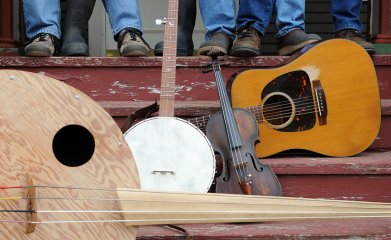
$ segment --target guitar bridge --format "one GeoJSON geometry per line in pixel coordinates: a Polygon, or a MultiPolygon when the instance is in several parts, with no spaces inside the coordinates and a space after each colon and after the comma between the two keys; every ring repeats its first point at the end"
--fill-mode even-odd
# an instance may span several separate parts
{"type": "Polygon", "coordinates": [[[315,80],[313,81],[312,82],[313,86],[315,95],[315,107],[317,110],[316,112],[318,117],[319,123],[320,126],[328,124],[327,123],[327,105],[325,93],[324,89],[323,89],[319,80],[315,80]]]}

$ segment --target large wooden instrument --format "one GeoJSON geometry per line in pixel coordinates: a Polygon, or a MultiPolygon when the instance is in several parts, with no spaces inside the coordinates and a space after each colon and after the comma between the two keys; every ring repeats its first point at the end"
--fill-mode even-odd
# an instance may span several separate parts
{"type": "Polygon", "coordinates": [[[110,239],[128,240],[135,239],[138,225],[188,223],[279,221],[283,220],[345,218],[391,218],[391,203],[377,203],[273,197],[215,194],[156,192],[140,191],[136,166],[121,130],[105,110],[83,93],[59,81],[37,74],[17,71],[3,70],[0,73],[0,155],[1,159],[0,178],[0,234],[3,239],[110,239]]]}
{"type": "Polygon", "coordinates": [[[330,156],[349,156],[357,154],[365,150],[373,142],[379,131],[381,118],[379,90],[375,70],[371,58],[362,47],[352,41],[340,39],[333,39],[318,44],[288,64],[277,68],[247,70],[240,73],[233,79],[231,90],[232,107],[244,108],[253,113],[259,124],[259,131],[262,141],[256,147],[257,157],[265,157],[288,149],[304,149],[330,156]]]}
{"type": "Polygon", "coordinates": [[[278,179],[269,166],[262,164],[260,160],[256,157],[254,146],[259,142],[258,130],[258,126],[254,117],[250,112],[242,109],[232,109],[230,104],[217,56],[212,54],[212,65],[215,76],[222,110],[211,117],[207,125],[206,133],[215,151],[221,156],[223,164],[223,169],[221,174],[216,180],[216,192],[221,193],[232,193],[254,195],[258,195],[281,196],[281,188],[278,179]]]}
{"type": "Polygon", "coordinates": [[[170,0],[168,7],[168,18],[165,20],[164,43],[161,86],[159,116],[145,120],[135,125],[125,133],[125,137],[133,153],[138,169],[142,189],[155,190],[185,191],[190,192],[208,192],[214,178],[215,170],[215,158],[213,150],[207,138],[199,129],[189,122],[174,117],[175,81],[176,73],[177,22],[178,6],[178,0],[170,0]]]}

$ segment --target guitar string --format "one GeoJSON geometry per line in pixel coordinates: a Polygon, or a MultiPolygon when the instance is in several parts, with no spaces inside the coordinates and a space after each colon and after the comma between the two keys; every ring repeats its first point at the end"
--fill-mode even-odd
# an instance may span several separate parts
{"type": "Polygon", "coordinates": [[[167,218],[145,219],[138,220],[128,219],[97,220],[68,220],[38,221],[16,220],[0,220],[0,223],[6,223],[29,224],[39,225],[50,224],[60,224],[83,223],[132,223],[136,226],[137,225],[145,225],[148,223],[156,224],[160,224],[176,222],[184,223],[185,222],[189,223],[196,222],[200,223],[211,222],[249,222],[272,221],[299,220],[314,219],[346,219],[365,219],[363,218],[379,219],[390,218],[391,215],[381,216],[366,215],[362,215],[356,216],[347,215],[345,216],[310,216],[296,217],[292,216],[288,217],[267,217],[269,218],[261,217],[235,217],[213,218],[209,217],[205,218],[167,218]]]}
{"type": "MultiPolygon", "coordinates": [[[[230,149],[234,164],[235,171],[237,171],[239,183],[243,184],[241,177],[247,178],[249,176],[248,167],[240,158],[245,156],[240,139],[239,132],[234,131],[235,129],[238,130],[238,128],[235,128],[236,124],[235,116],[234,116],[232,108],[229,102],[228,98],[223,98],[223,96],[220,96],[221,104],[224,105],[226,110],[231,109],[232,116],[226,116],[223,114],[224,121],[226,122],[226,129],[232,133],[227,135],[228,139],[230,143],[230,149]],[[237,166],[240,168],[238,173],[237,166]],[[233,139],[229,139],[232,135],[233,139]]],[[[223,95],[225,92],[224,81],[221,73],[219,63],[216,55],[212,59],[213,69],[215,73],[216,80],[218,87],[219,91],[219,95],[223,95]]]]}
{"type": "MultiPolygon", "coordinates": [[[[212,213],[219,214],[224,213],[224,215],[236,213],[247,214],[274,213],[285,214],[291,213],[294,214],[335,214],[335,210],[329,212],[327,211],[302,211],[270,210],[237,210],[229,211],[223,210],[213,211],[209,210],[197,211],[167,211],[133,210],[1,210],[0,212],[17,213],[36,213],[41,215],[44,213],[134,213],[132,214],[150,213],[167,214],[171,213],[182,214],[189,214],[212,213]]],[[[383,207],[383,208],[361,207],[359,210],[367,209],[372,211],[358,211],[358,210],[346,212],[339,211],[338,214],[369,214],[358,217],[378,217],[387,218],[391,217],[391,212],[385,212],[385,210],[391,211],[391,204],[385,204],[388,208],[384,208],[384,204],[379,203],[379,207],[383,207]],[[380,216],[379,214],[384,214],[380,216]]],[[[1,222],[14,222],[38,224],[49,223],[61,223],[84,222],[105,222],[124,221],[122,220],[77,220],[43,221],[33,222],[35,221],[3,220],[1,222]]],[[[179,201],[173,200],[169,201],[155,200],[149,200],[152,202],[169,202],[167,203],[181,202],[187,204],[192,201],[179,201]]],[[[116,201],[124,201],[147,202],[148,200],[129,199],[113,199],[116,201]]],[[[258,205],[265,207],[267,206],[263,203],[247,203],[254,206],[258,205]]],[[[167,221],[167,219],[150,219],[146,221],[167,221]]],[[[339,208],[350,208],[345,206],[329,206],[329,207],[338,209],[339,208]]],[[[195,202],[193,203],[206,204],[215,204],[217,203],[205,202],[195,202]]],[[[292,207],[292,204],[287,203],[286,205],[280,203],[280,206],[287,206],[292,207]]],[[[306,206],[314,208],[322,206],[314,205],[316,206],[306,206]]],[[[183,221],[183,218],[179,218],[174,220],[183,221]]],[[[222,219],[232,219],[232,217],[226,217],[222,219]]],[[[230,200],[226,204],[233,204],[230,200]]],[[[76,200],[74,199],[64,198],[67,200],[76,200]]],[[[138,221],[136,220],[125,220],[126,221],[138,221]]],[[[4,200],[11,200],[10,197],[4,200]]],[[[303,207],[301,206],[303,205],[297,204],[295,205],[303,207]]],[[[237,204],[242,205],[242,203],[234,203],[237,204]]],[[[309,218],[307,216],[300,218],[309,218]]],[[[81,199],[85,201],[89,199],[81,199]]],[[[91,199],[94,200],[101,200],[99,199],[91,199]]],[[[346,215],[351,218],[351,215],[346,215]]],[[[313,218],[320,218],[318,216],[313,218]]],[[[30,199],[29,197],[24,199],[30,199]]],[[[331,217],[335,219],[335,216],[331,217]]],[[[248,217],[244,218],[248,220],[248,217]]],[[[283,219],[287,219],[285,216],[283,219]]]]}
{"type": "MultiPolygon", "coordinates": [[[[306,111],[302,111],[302,114],[295,114],[295,116],[297,116],[319,112],[316,108],[313,103],[316,103],[316,101],[313,102],[310,100],[306,102],[305,103],[303,99],[300,104],[296,104],[295,103],[296,108],[302,107],[306,107],[308,106],[313,108],[309,109],[306,109],[306,111]],[[307,110],[311,110],[311,112],[307,112],[307,110]],[[315,111],[312,110],[316,109],[315,110],[315,111]]],[[[257,118],[258,122],[263,122],[263,118],[260,116],[264,116],[266,111],[262,111],[262,109],[260,105],[255,105],[257,106],[253,106],[244,108],[246,110],[250,111],[257,118]]],[[[204,125],[206,125],[211,115],[208,115],[206,119],[205,120],[205,116],[193,118],[189,119],[190,122],[196,122],[195,126],[197,126],[201,129],[203,129],[197,122],[201,120],[198,119],[202,119],[203,126],[204,125]]],[[[273,117],[268,120],[275,120],[288,117],[290,116],[290,114],[288,115],[284,115],[278,118],[275,118],[275,116],[271,115],[268,117],[273,117]]],[[[281,106],[285,107],[285,104],[281,104],[281,106]]],[[[269,109],[269,105],[267,109],[268,111],[269,109]]],[[[299,103],[300,101],[295,102],[299,103]]],[[[290,104],[287,106],[291,106],[290,104]]],[[[292,111],[288,112],[291,113],[291,112],[292,111]]],[[[282,112],[278,113],[281,114],[281,113],[282,112]]]]}

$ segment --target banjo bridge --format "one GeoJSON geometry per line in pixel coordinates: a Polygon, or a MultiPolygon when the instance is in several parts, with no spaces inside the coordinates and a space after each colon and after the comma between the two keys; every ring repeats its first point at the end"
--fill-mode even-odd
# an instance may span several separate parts
{"type": "Polygon", "coordinates": [[[160,174],[164,175],[168,174],[175,175],[175,172],[173,171],[160,171],[156,170],[151,172],[153,173],[151,174],[160,174]]]}

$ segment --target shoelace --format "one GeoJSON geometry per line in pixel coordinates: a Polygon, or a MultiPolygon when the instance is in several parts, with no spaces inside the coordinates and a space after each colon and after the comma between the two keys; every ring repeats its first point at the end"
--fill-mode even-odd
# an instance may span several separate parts
{"type": "Polygon", "coordinates": [[[364,39],[364,37],[358,32],[354,30],[346,30],[343,35],[344,38],[357,38],[364,39]]]}
{"type": "Polygon", "coordinates": [[[136,41],[139,39],[140,40],[150,49],[152,48],[148,45],[148,44],[141,36],[141,35],[134,31],[129,31],[125,34],[127,35],[129,34],[131,40],[136,41]]]}
{"type": "Polygon", "coordinates": [[[246,38],[250,38],[254,39],[255,38],[255,34],[254,31],[256,30],[249,28],[242,30],[242,32],[238,35],[238,39],[246,38]]]}

